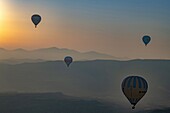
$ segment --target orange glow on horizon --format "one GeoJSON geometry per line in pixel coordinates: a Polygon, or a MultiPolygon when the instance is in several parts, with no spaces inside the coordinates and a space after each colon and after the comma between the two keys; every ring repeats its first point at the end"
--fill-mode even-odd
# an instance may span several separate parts
{"type": "Polygon", "coordinates": [[[0,1],[0,35],[3,33],[4,27],[5,13],[5,7],[4,9],[5,5],[4,7],[4,2],[2,1],[0,1]]]}
{"type": "Polygon", "coordinates": [[[0,1],[0,44],[4,44],[2,43],[6,42],[6,36],[7,38],[9,34],[10,36],[10,33],[8,29],[10,27],[10,23],[8,21],[11,17],[9,15],[8,10],[9,12],[9,7],[7,7],[7,2],[5,1],[0,1]]]}

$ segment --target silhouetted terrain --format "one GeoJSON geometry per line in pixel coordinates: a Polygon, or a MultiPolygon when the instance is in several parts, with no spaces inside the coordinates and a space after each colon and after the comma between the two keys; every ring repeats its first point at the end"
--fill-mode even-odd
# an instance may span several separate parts
{"type": "Polygon", "coordinates": [[[61,93],[32,93],[34,94],[28,93],[19,94],[16,93],[12,94],[0,94],[0,112],[3,113],[114,113],[118,111],[121,112],[124,110],[117,108],[119,107],[115,105],[115,106],[95,100],[85,99],[77,98],[64,95],[61,93]]]}
{"type": "Polygon", "coordinates": [[[163,108],[161,109],[150,110],[146,110],[137,112],[138,113],[170,113],[170,108],[163,108]]]}
{"type": "MultiPolygon", "coordinates": [[[[69,55],[73,57],[75,61],[76,60],[87,60],[104,59],[123,59],[125,58],[120,58],[105,54],[99,53],[94,51],[84,52],[80,52],[73,50],[62,48],[50,47],[52,48],[44,48],[33,50],[26,50],[21,48],[13,50],[8,50],[1,48],[0,49],[0,54],[1,54],[0,58],[0,62],[6,61],[12,61],[17,63],[18,60],[21,59],[21,61],[24,61],[23,59],[27,59],[25,61],[28,61],[28,59],[33,60],[41,59],[42,60],[63,60],[65,56],[69,55]]],[[[11,62],[7,62],[9,63],[11,62]]]]}
{"type": "Polygon", "coordinates": [[[124,108],[118,105],[111,103],[104,102],[99,100],[90,99],[86,99],[75,97],[68,96],[64,95],[61,93],[4,93],[0,94],[0,112],[3,113],[132,113],[130,112],[137,113],[169,113],[170,109],[170,108],[161,109],[151,110],[144,110],[138,111],[127,109],[124,108]]]}
{"type": "Polygon", "coordinates": [[[2,59],[1,58],[0,63],[7,64],[17,64],[28,63],[32,63],[43,62],[46,60],[38,59],[20,59],[11,58],[7,59],[2,59]]]}
{"type": "Polygon", "coordinates": [[[143,76],[148,82],[149,86],[148,92],[144,97],[137,105],[137,109],[143,109],[147,108],[151,109],[160,108],[160,106],[165,107],[169,107],[170,99],[169,101],[170,95],[170,89],[169,85],[170,75],[169,77],[170,69],[170,60],[139,60],[123,61],[101,60],[97,60],[93,61],[85,61],[73,62],[68,69],[63,61],[54,61],[46,62],[30,63],[18,64],[14,65],[4,64],[0,64],[0,92],[9,92],[13,91],[22,92],[62,92],[65,94],[80,97],[98,98],[116,103],[123,106],[125,106],[128,108],[132,108],[128,101],[123,94],[120,87],[122,81],[127,75],[131,74],[135,74],[143,76]]]}

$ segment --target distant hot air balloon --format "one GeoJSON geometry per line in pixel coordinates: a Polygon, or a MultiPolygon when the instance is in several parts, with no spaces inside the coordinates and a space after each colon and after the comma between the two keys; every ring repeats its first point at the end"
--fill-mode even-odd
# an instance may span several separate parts
{"type": "Polygon", "coordinates": [[[32,15],[31,19],[35,26],[35,28],[36,28],[38,24],[39,24],[41,20],[41,16],[37,14],[33,14],[35,15],[32,15]]]}
{"type": "Polygon", "coordinates": [[[143,78],[138,76],[130,76],[126,78],[125,78],[122,83],[121,86],[122,90],[124,94],[132,105],[133,105],[132,109],[135,109],[135,106],[144,95],[146,94],[148,87],[147,81],[143,78]]]}
{"type": "Polygon", "coordinates": [[[73,58],[70,56],[66,56],[64,59],[64,60],[66,64],[68,68],[69,66],[73,61],[73,58]]]}
{"type": "Polygon", "coordinates": [[[151,40],[151,37],[146,35],[145,36],[144,35],[142,39],[145,45],[146,47],[147,45],[151,40]]]}

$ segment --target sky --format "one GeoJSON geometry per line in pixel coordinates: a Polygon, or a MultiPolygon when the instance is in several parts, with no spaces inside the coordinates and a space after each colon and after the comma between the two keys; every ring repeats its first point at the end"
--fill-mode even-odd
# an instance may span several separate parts
{"type": "Polygon", "coordinates": [[[2,48],[11,49],[22,48],[30,50],[40,48],[53,47],[73,49],[82,52],[90,51],[94,51],[108,54],[112,55],[116,57],[121,57],[149,59],[170,59],[170,51],[169,53],[170,45],[170,1],[168,0],[0,0],[0,47],[2,48]],[[36,29],[31,21],[31,16],[34,14],[39,14],[42,18],[41,22],[36,29]],[[146,48],[142,41],[142,37],[145,35],[149,35],[152,39],[146,48]]]}

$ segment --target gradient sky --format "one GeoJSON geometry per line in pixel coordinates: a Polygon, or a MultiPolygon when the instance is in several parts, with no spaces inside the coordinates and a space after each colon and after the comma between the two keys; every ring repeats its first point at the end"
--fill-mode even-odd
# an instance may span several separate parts
{"type": "Polygon", "coordinates": [[[82,52],[87,51],[95,51],[112,55],[117,57],[140,58],[145,58],[149,59],[153,58],[160,59],[170,59],[170,0],[0,0],[0,47],[10,49],[20,48],[31,49],[46,47],[52,47],[67,48],[77,50],[82,52]],[[35,13],[39,13],[42,17],[42,21],[39,25],[37,29],[35,29],[31,21],[31,16],[35,13]],[[145,47],[141,40],[143,35],[150,35],[152,38],[152,40],[148,47],[145,47]]]}

